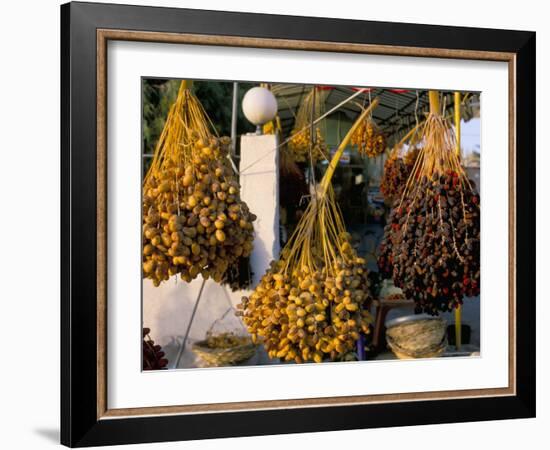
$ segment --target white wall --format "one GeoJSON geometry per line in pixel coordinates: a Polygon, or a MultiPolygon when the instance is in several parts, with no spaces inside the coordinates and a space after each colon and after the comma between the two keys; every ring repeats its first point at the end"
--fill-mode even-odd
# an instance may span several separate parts
{"type": "Polygon", "coordinates": [[[254,226],[257,238],[255,238],[253,252],[251,256],[251,267],[255,269],[252,278],[252,285],[256,286],[259,282],[270,262],[278,256],[280,248],[279,229],[279,210],[278,206],[279,192],[278,182],[279,178],[278,169],[278,158],[279,152],[277,148],[278,143],[276,135],[264,135],[260,136],[249,134],[241,137],[241,158],[240,163],[241,197],[248,204],[250,209],[257,217],[254,226]]]}
{"type": "MultiPolygon", "coordinates": [[[[2,301],[2,319],[1,327],[5,350],[10,344],[10,356],[2,358],[0,388],[2,429],[0,447],[11,449],[58,448],[59,400],[59,145],[59,0],[29,0],[3,3],[0,18],[2,53],[0,122],[2,126],[2,175],[0,179],[3,212],[0,227],[2,246],[0,297],[2,301]]],[[[544,131],[549,120],[550,91],[546,85],[550,77],[550,33],[546,3],[533,0],[500,3],[465,0],[450,4],[433,1],[412,2],[404,0],[377,3],[348,0],[333,2],[282,0],[275,2],[208,0],[132,0],[125,3],[182,6],[207,9],[234,10],[361,19],[537,30],[537,123],[539,131],[537,140],[538,226],[537,246],[538,300],[538,415],[537,419],[294,435],[133,446],[124,447],[128,449],[283,449],[305,448],[332,449],[347,446],[367,446],[373,448],[441,449],[443,445],[446,450],[487,447],[502,450],[530,447],[544,448],[550,423],[549,359],[546,343],[550,341],[548,290],[545,281],[550,270],[547,255],[550,250],[548,199],[550,192],[545,174],[550,162],[544,131]]]]}

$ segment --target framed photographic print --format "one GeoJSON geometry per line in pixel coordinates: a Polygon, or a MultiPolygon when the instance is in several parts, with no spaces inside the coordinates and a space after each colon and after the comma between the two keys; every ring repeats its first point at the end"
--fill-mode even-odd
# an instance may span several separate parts
{"type": "Polygon", "coordinates": [[[535,33],[529,32],[71,2],[61,7],[62,207],[62,444],[84,446],[535,417],[535,33]]]}

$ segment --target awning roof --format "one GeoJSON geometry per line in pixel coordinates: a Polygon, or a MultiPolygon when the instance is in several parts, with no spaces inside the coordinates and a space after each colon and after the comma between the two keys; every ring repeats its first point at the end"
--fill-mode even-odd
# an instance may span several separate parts
{"type": "MultiPolygon", "coordinates": [[[[373,118],[389,139],[396,138],[403,134],[416,123],[416,116],[420,121],[429,110],[428,90],[391,89],[373,88],[368,92],[362,93],[337,110],[345,114],[350,120],[354,120],[361,111],[362,106],[369,104],[369,94],[371,99],[378,97],[379,105],[373,110],[373,118]]],[[[275,84],[270,86],[278,101],[279,115],[284,134],[288,135],[293,127],[296,113],[303,99],[311,90],[312,85],[280,84],[275,84]]],[[[325,111],[328,111],[357,92],[358,88],[337,86],[333,87],[320,86],[320,89],[326,90],[325,111]]],[[[441,102],[446,105],[448,114],[453,111],[453,92],[443,92],[441,102]]],[[[477,94],[471,98],[477,98],[477,94]]]]}

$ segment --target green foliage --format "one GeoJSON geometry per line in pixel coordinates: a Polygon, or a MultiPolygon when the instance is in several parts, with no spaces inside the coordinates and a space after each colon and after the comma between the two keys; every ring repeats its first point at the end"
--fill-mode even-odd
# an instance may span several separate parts
{"type": "MultiPolygon", "coordinates": [[[[143,110],[142,123],[142,135],[143,145],[142,152],[146,155],[152,155],[163,128],[171,105],[176,98],[180,82],[177,80],[153,79],[144,79],[142,83],[142,106],[143,110]]],[[[146,156],[143,160],[143,173],[146,173],[152,158],[146,156]]]]}
{"type": "MultiPolygon", "coordinates": [[[[233,82],[203,81],[195,81],[193,87],[195,93],[214,125],[219,136],[229,136],[231,133],[232,109],[233,89],[233,82]]],[[[249,83],[239,83],[238,87],[237,116],[237,135],[252,131],[254,130],[254,126],[247,121],[242,111],[241,104],[244,94],[255,84],[249,83]]]]}
{"type": "MultiPolygon", "coordinates": [[[[181,80],[151,79],[143,79],[143,154],[153,154],[164,125],[169,109],[176,97],[181,80]]],[[[219,135],[224,136],[229,136],[231,131],[233,87],[233,82],[203,81],[194,81],[193,87],[194,92],[201,103],[219,135]]],[[[254,130],[254,126],[247,121],[243,114],[241,106],[242,99],[246,91],[255,85],[251,83],[239,83],[238,96],[237,136],[254,130]]],[[[146,158],[144,166],[146,166],[150,158],[146,158]]]]}

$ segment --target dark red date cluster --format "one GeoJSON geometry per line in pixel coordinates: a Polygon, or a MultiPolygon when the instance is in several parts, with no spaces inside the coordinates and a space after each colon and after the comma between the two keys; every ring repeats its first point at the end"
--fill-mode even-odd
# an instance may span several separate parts
{"type": "Polygon", "coordinates": [[[387,278],[393,278],[395,285],[403,289],[405,295],[416,302],[416,312],[425,312],[436,316],[441,311],[449,311],[461,304],[464,297],[480,295],[480,202],[473,183],[462,178],[455,171],[448,171],[442,175],[435,175],[428,179],[425,175],[421,178],[417,187],[406,194],[402,202],[398,198],[390,215],[381,244],[378,262],[380,272],[387,278]]]}
{"type": "Polygon", "coordinates": [[[162,348],[160,345],[156,345],[153,340],[149,337],[150,329],[148,328],[143,328],[143,370],[158,370],[165,369],[168,363],[168,359],[164,358],[165,354],[162,350],[162,348]]]}

